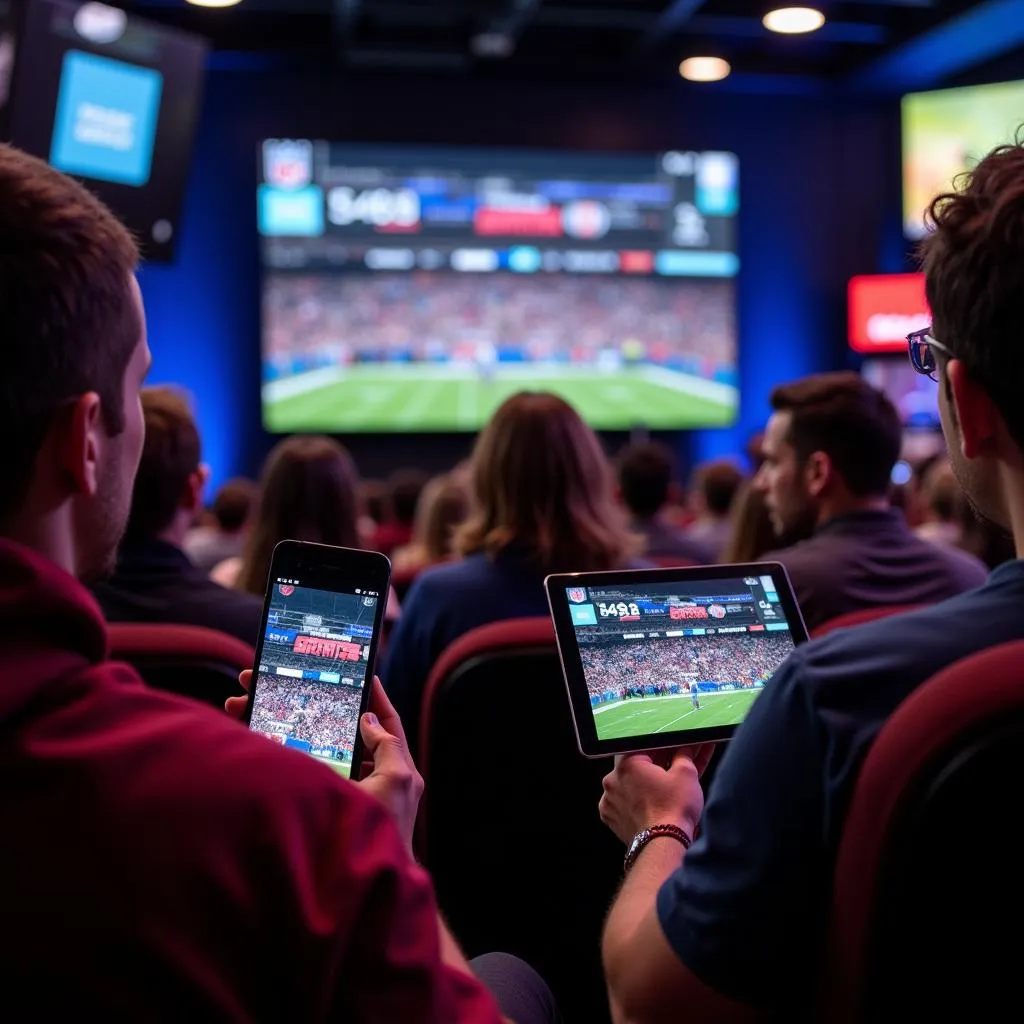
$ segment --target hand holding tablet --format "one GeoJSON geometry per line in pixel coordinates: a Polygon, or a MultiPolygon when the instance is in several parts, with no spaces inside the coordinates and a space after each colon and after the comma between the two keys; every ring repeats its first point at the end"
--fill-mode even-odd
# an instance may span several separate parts
{"type": "Polygon", "coordinates": [[[552,575],[545,581],[580,750],[588,758],[728,739],[781,663],[807,633],[784,568],[776,562],[702,567],[552,575]]]}

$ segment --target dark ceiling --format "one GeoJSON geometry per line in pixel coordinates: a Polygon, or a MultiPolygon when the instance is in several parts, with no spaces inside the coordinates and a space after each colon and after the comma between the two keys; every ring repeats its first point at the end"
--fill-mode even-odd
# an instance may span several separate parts
{"type": "Polygon", "coordinates": [[[722,55],[734,65],[732,80],[712,87],[772,92],[798,92],[837,87],[861,91],[897,92],[992,74],[1024,77],[1024,0],[862,0],[821,4],[829,19],[822,29],[808,36],[786,37],[770,34],[760,23],[768,4],[738,0],[246,0],[230,9],[202,10],[180,0],[125,0],[125,5],[164,22],[200,32],[212,40],[218,60],[225,66],[296,64],[313,70],[335,66],[385,68],[516,77],[544,75],[617,77],[638,80],[674,77],[681,58],[701,54],[722,55]],[[495,39],[513,44],[509,55],[480,55],[477,47],[495,39]]]}

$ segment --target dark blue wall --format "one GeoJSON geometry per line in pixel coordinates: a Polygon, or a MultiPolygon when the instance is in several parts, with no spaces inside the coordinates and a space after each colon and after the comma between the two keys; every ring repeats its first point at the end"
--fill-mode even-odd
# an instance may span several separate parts
{"type": "MultiPolygon", "coordinates": [[[[176,263],[169,267],[147,267],[142,274],[154,360],[153,381],[181,383],[193,393],[214,478],[255,472],[271,441],[261,431],[259,401],[259,273],[254,222],[256,146],[261,137],[296,136],[375,141],[570,147],[637,150],[722,148],[739,153],[742,177],[739,306],[742,407],[737,427],[679,437],[680,450],[686,462],[739,450],[766,419],[768,392],[775,383],[814,371],[845,365],[845,282],[854,273],[902,269],[904,249],[900,235],[898,103],[819,96],[735,95],[685,85],[661,89],[553,84],[525,87],[456,78],[356,77],[329,83],[279,74],[219,70],[210,75],[176,263]]],[[[409,461],[439,469],[468,450],[466,438],[345,438],[365,474],[377,474],[409,461]]]]}

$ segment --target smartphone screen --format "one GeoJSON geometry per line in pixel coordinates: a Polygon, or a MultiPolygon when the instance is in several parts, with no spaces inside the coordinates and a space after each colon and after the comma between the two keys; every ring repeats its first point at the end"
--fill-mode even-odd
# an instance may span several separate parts
{"type": "Polygon", "coordinates": [[[300,571],[284,576],[275,558],[269,582],[264,633],[258,654],[249,717],[250,728],[285,746],[295,748],[322,760],[345,777],[350,777],[357,743],[358,723],[372,669],[379,605],[388,597],[374,586],[329,590],[304,584],[300,571]]]}

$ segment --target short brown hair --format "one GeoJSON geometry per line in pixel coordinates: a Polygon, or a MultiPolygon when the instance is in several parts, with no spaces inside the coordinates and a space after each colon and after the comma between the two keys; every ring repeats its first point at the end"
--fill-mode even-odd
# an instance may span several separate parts
{"type": "Polygon", "coordinates": [[[170,526],[179,508],[190,478],[199,468],[201,460],[201,444],[195,421],[186,395],[174,387],[150,387],[142,390],[141,398],[145,427],[145,441],[133,491],[131,508],[126,536],[145,539],[154,537],[170,526]]]}
{"type": "Polygon", "coordinates": [[[220,528],[227,532],[236,532],[242,529],[248,520],[257,500],[258,488],[254,482],[245,478],[233,478],[224,483],[218,490],[212,504],[211,510],[220,528]]]}
{"type": "Polygon", "coordinates": [[[893,467],[899,456],[902,439],[902,430],[897,410],[885,394],[871,386],[855,372],[837,372],[813,375],[776,388],[771,395],[771,406],[778,412],[789,412],[791,417],[787,439],[802,464],[817,450],[826,453],[852,494],[858,497],[873,497],[887,494],[893,467]]]}
{"type": "Polygon", "coordinates": [[[540,572],[602,570],[621,564],[634,550],[613,500],[611,469],[598,440],[570,405],[552,393],[521,392],[504,401],[478,438],[471,463],[476,509],[456,538],[456,548],[462,555],[484,551],[493,557],[512,544],[523,550],[540,572]]]}
{"type": "Polygon", "coordinates": [[[316,435],[304,436],[298,435],[280,442],[269,455],[263,469],[260,498],[243,558],[243,566],[235,587],[256,594],[262,594],[266,586],[273,549],[280,540],[291,539],[355,548],[360,546],[358,532],[358,476],[355,464],[347,450],[331,438],[316,435]]]}
{"type": "Polygon", "coordinates": [[[675,470],[675,460],[670,447],[658,442],[645,442],[628,445],[619,455],[617,460],[618,480],[624,504],[635,516],[652,519],[667,502],[675,470]]]}
{"type": "Polygon", "coordinates": [[[1016,144],[997,147],[970,172],[957,178],[954,190],[934,199],[926,218],[933,229],[920,248],[935,337],[963,362],[968,373],[986,389],[1018,445],[1024,448],[1024,403],[1020,400],[1024,382],[1024,352],[1020,336],[1024,326],[1024,137],[1019,130],[1016,144]]]}
{"type": "Polygon", "coordinates": [[[10,146],[0,146],[0,433],[4,438],[4,484],[0,491],[0,525],[20,510],[32,481],[36,459],[57,412],[67,403],[92,390],[100,395],[106,429],[114,436],[124,430],[123,385],[125,371],[141,331],[130,280],[138,260],[138,250],[130,234],[104,205],[78,183],[10,146]]]}
{"type": "Polygon", "coordinates": [[[736,495],[744,480],[744,475],[736,465],[727,459],[722,459],[708,462],[698,466],[694,473],[694,488],[699,491],[708,510],[714,515],[721,517],[728,515],[736,495]]]}

